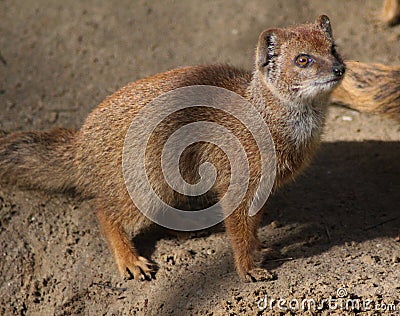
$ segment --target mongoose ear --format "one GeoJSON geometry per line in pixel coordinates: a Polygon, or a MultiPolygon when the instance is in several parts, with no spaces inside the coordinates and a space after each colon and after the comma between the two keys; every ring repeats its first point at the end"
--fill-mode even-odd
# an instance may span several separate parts
{"type": "Polygon", "coordinates": [[[281,29],[269,29],[262,32],[259,37],[258,42],[256,56],[256,64],[257,68],[261,70],[261,69],[271,65],[274,60],[278,55],[280,42],[283,35],[281,29]]]}
{"type": "Polygon", "coordinates": [[[320,28],[328,34],[331,39],[332,37],[332,32],[331,23],[329,17],[325,15],[322,15],[317,18],[316,23],[320,28]]]}

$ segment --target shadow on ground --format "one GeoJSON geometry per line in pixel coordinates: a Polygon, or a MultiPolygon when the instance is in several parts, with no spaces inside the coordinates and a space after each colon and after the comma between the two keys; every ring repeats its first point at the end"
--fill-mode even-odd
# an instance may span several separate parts
{"type": "MultiPolygon", "coordinates": [[[[312,165],[296,182],[288,186],[270,198],[261,227],[261,240],[265,246],[277,248],[286,247],[300,242],[301,246],[292,248],[284,255],[295,259],[316,256],[336,245],[342,245],[348,242],[361,242],[380,237],[388,237],[394,240],[400,230],[399,196],[400,188],[400,142],[363,141],[365,142],[344,142],[324,143],[312,165]],[[286,235],[273,242],[263,239],[263,231],[270,230],[267,225],[272,221],[277,221],[283,226],[301,227],[294,232],[289,229],[286,235]]],[[[164,301],[163,310],[176,311],[201,289],[201,298],[212,297],[215,293],[216,288],[224,288],[224,284],[232,278],[237,278],[233,272],[221,278],[221,271],[226,271],[226,267],[233,267],[231,254],[227,253],[222,261],[218,259],[208,261],[202,272],[189,279],[183,274],[167,288],[158,289],[168,293],[168,300],[164,301]]],[[[263,265],[272,271],[280,266],[284,261],[263,262],[263,265]]],[[[199,270],[195,266],[190,270],[199,270]]]]}

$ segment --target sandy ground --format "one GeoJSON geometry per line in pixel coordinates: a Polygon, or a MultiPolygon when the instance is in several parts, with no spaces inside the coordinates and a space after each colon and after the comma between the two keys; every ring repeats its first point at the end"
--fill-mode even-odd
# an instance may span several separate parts
{"type": "MultiPolygon", "coordinates": [[[[276,280],[257,283],[241,283],[234,272],[230,247],[222,229],[197,234],[186,240],[171,239],[162,229],[155,228],[135,238],[143,253],[161,266],[154,281],[141,283],[133,280],[121,280],[100,232],[90,203],[73,198],[33,191],[25,191],[9,186],[0,186],[0,315],[11,315],[247,315],[290,314],[270,300],[287,300],[281,307],[287,307],[290,300],[293,308],[304,299],[313,299],[318,305],[304,314],[371,314],[375,313],[400,314],[400,243],[394,241],[400,230],[399,204],[400,178],[400,128],[396,122],[331,106],[321,150],[305,174],[270,199],[259,232],[264,246],[282,250],[280,260],[265,260],[260,263],[276,275],[276,280]],[[358,301],[360,307],[352,312],[340,307],[340,296],[358,301]],[[336,301],[321,303],[323,299],[336,301]]],[[[310,21],[323,13],[330,15],[339,50],[346,59],[398,65],[400,58],[400,26],[390,29],[378,28],[372,21],[380,6],[380,1],[305,1],[96,1],[0,0],[0,129],[12,131],[42,129],[58,126],[79,128],[87,114],[105,97],[128,82],[178,66],[220,62],[251,69],[254,48],[259,33],[266,28],[310,21]]]]}

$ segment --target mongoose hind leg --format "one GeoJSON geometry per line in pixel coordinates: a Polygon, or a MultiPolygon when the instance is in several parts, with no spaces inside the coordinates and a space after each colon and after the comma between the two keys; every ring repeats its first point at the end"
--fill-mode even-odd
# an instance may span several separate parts
{"type": "Polygon", "coordinates": [[[131,242],[128,235],[125,231],[122,224],[100,206],[97,209],[97,215],[101,228],[103,234],[108,243],[110,250],[113,254],[119,271],[122,277],[128,278],[132,277],[137,280],[148,280],[152,279],[154,274],[156,271],[156,265],[145,258],[140,256],[131,242]]]}

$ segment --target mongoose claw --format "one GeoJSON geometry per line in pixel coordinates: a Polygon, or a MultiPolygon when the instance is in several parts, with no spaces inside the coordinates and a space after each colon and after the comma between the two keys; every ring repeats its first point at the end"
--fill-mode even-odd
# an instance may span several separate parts
{"type": "Polygon", "coordinates": [[[155,279],[155,273],[157,270],[157,265],[151,262],[143,257],[140,256],[135,259],[137,260],[132,260],[131,262],[125,263],[124,268],[120,268],[120,271],[122,271],[123,277],[129,279],[134,279],[142,281],[148,280],[155,279]]]}
{"type": "Polygon", "coordinates": [[[250,282],[255,282],[270,281],[276,279],[276,275],[270,272],[266,269],[260,268],[254,268],[247,272],[245,279],[245,281],[250,282]]]}

